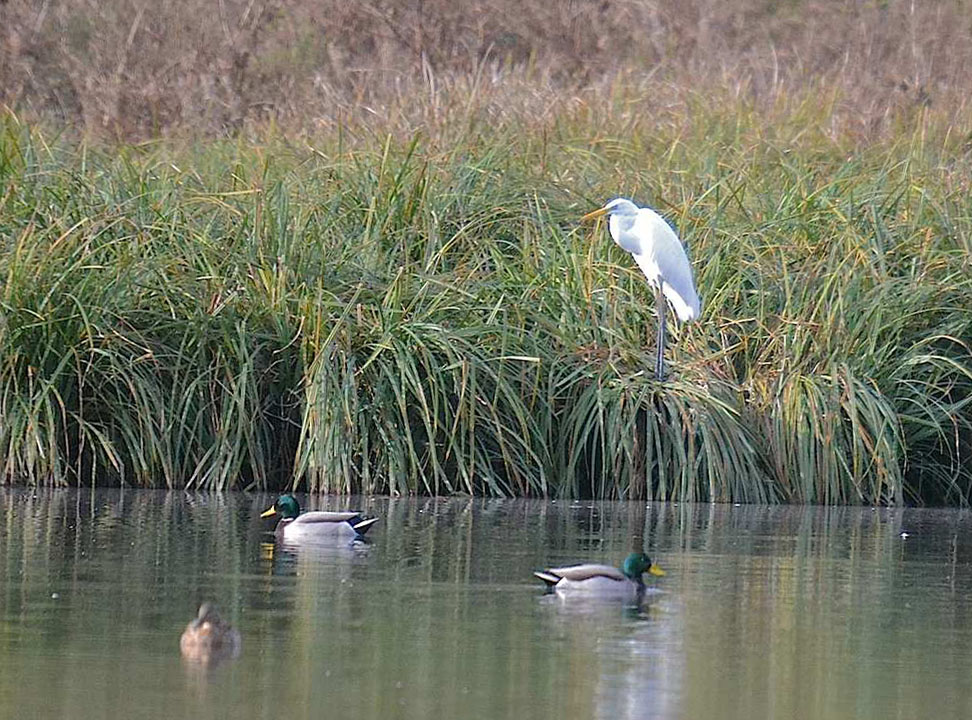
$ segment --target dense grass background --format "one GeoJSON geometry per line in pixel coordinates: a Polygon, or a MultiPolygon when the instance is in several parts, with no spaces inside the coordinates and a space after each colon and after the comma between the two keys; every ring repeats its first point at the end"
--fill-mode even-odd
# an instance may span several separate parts
{"type": "Polygon", "coordinates": [[[0,356],[0,454],[5,482],[276,488],[295,484],[326,491],[580,495],[689,500],[966,503],[972,490],[972,307],[970,255],[972,251],[972,12],[968,0],[853,2],[838,0],[691,0],[682,3],[520,2],[225,0],[215,6],[193,0],[32,3],[0,2],[0,356]],[[673,377],[661,386],[649,378],[655,326],[650,289],[628,256],[577,217],[620,193],[661,210],[688,244],[703,302],[703,322],[676,331],[669,354],[673,377]]]}
{"type": "Polygon", "coordinates": [[[947,113],[966,112],[972,92],[972,2],[968,0],[682,0],[673,3],[644,0],[354,0],[156,0],[59,0],[55,2],[0,2],[0,103],[52,124],[115,139],[259,131],[269,120],[291,129],[334,132],[351,122],[416,128],[449,124],[472,100],[489,106],[492,115],[523,114],[535,123],[579,96],[602,100],[624,76],[648,87],[657,108],[685,104],[687,90],[707,92],[717,87],[742,100],[773,103],[779,95],[820,87],[822,95],[839,94],[829,122],[865,139],[894,130],[897,112],[919,106],[947,113]]]}
{"type": "Polygon", "coordinates": [[[7,115],[0,132],[0,234],[4,239],[0,333],[0,447],[5,481],[272,488],[298,483],[311,489],[344,492],[538,494],[695,500],[838,502],[966,502],[972,485],[972,350],[972,146],[953,126],[916,107],[886,139],[862,145],[828,125],[834,109],[813,93],[765,108],[726,97],[694,96],[692,112],[647,112],[653,100],[636,87],[617,90],[608,102],[578,103],[533,126],[473,109],[438,132],[369,134],[367,125],[297,137],[269,129],[260,138],[106,146],[52,137],[7,115]],[[661,209],[688,244],[703,302],[702,322],[677,330],[669,351],[672,379],[661,385],[651,379],[654,325],[652,293],[631,259],[610,242],[603,227],[580,227],[576,218],[619,192],[661,209]]]}

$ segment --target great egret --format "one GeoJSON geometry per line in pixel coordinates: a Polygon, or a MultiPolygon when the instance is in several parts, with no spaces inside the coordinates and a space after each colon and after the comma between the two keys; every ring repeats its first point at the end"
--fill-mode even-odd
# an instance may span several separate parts
{"type": "Polygon", "coordinates": [[[681,242],[669,224],[652,209],[638,206],[627,198],[616,198],[603,207],[583,216],[580,220],[585,221],[605,215],[609,216],[608,226],[611,236],[619,246],[630,253],[655,291],[659,327],[658,331],[655,373],[659,381],[664,380],[664,350],[666,326],[666,299],[672,306],[679,320],[684,323],[697,319],[700,313],[700,303],[694,283],[691,266],[681,242]]]}

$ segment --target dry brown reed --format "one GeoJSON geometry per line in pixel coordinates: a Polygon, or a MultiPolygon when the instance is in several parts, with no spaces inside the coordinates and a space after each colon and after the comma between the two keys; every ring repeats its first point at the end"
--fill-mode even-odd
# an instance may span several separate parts
{"type": "Polygon", "coordinates": [[[972,88],[972,4],[966,0],[923,2],[899,0],[734,0],[687,0],[677,3],[593,0],[453,2],[449,0],[324,0],[221,0],[216,4],[199,0],[73,0],[33,2],[13,0],[0,4],[0,102],[23,117],[96,136],[129,140],[171,134],[225,134],[274,122],[293,132],[331,127],[352,118],[363,119],[383,132],[454,121],[456,107],[492,114],[519,112],[524,121],[537,121],[580,100],[606,99],[619,81],[644,86],[661,109],[682,102],[684,90],[715,91],[769,106],[797,90],[824,91],[839,98],[832,121],[865,140],[889,128],[898,114],[932,106],[947,115],[965,112],[972,88]]]}

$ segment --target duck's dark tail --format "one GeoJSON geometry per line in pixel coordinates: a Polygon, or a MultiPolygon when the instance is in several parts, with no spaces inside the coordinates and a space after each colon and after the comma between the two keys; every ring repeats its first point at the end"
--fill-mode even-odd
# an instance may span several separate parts
{"type": "Polygon", "coordinates": [[[561,578],[546,571],[538,571],[533,574],[545,583],[548,588],[552,588],[559,582],[561,578]]]}
{"type": "Polygon", "coordinates": [[[360,536],[364,536],[367,531],[374,523],[378,522],[379,518],[374,517],[360,520],[352,525],[354,529],[360,536]]]}

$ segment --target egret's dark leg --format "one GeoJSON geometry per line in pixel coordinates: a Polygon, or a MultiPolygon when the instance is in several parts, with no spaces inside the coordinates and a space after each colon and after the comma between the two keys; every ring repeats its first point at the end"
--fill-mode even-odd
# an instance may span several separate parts
{"type": "Polygon", "coordinates": [[[657,345],[656,352],[656,359],[655,374],[658,381],[664,381],[664,352],[666,329],[666,316],[667,306],[660,284],[656,290],[656,310],[658,317],[658,331],[656,341],[657,345]]]}

